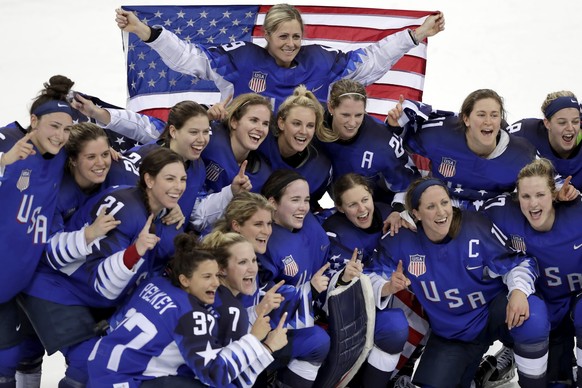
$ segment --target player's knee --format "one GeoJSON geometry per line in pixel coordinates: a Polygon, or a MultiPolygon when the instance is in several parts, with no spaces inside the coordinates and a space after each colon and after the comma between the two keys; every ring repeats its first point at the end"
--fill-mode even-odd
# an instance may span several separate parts
{"type": "Polygon", "coordinates": [[[304,349],[303,355],[300,359],[305,361],[316,362],[323,362],[328,354],[330,347],[330,338],[325,330],[318,326],[310,328],[308,335],[305,337],[302,345],[304,349]]]}
{"type": "Polygon", "coordinates": [[[20,345],[19,345],[8,348],[0,349],[0,377],[7,379],[13,379],[15,375],[17,366],[21,358],[21,349],[20,345]]]}
{"type": "Polygon", "coordinates": [[[572,310],[572,313],[576,336],[582,336],[582,298],[580,297],[576,299],[576,300],[572,310]]]}
{"type": "Polygon", "coordinates": [[[532,344],[544,342],[548,340],[550,329],[550,325],[546,305],[539,297],[533,295],[528,298],[530,311],[530,317],[520,326],[512,329],[511,333],[516,343],[528,344],[532,344]]]}
{"type": "Polygon", "coordinates": [[[17,371],[21,373],[26,374],[36,373],[40,371],[42,367],[43,357],[44,356],[42,356],[32,359],[25,359],[20,361],[17,366],[17,371]]]}
{"type": "Polygon", "coordinates": [[[383,351],[390,354],[396,354],[401,352],[408,338],[409,332],[409,326],[406,317],[401,309],[391,309],[389,310],[379,311],[376,317],[376,323],[374,337],[374,342],[377,347],[383,351]]]}

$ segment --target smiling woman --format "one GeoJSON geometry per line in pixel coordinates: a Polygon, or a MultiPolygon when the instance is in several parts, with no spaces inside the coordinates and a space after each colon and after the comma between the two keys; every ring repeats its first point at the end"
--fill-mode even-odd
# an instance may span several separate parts
{"type": "Polygon", "coordinates": [[[458,116],[452,112],[434,111],[429,105],[408,101],[399,103],[389,114],[389,124],[396,129],[404,125],[403,141],[406,147],[411,151],[429,159],[431,175],[446,182],[451,189],[454,205],[462,208],[478,210],[487,199],[514,190],[516,177],[520,169],[535,158],[537,150],[525,139],[513,135],[501,128],[501,121],[506,117],[502,98],[495,91],[488,89],[479,89],[469,94],[463,102],[458,116]]]}
{"type": "Polygon", "coordinates": [[[494,340],[511,341],[514,345],[520,385],[527,387],[545,387],[549,328],[548,314],[544,302],[534,294],[534,282],[539,274],[535,259],[509,247],[507,240],[482,212],[463,211],[452,207],[448,188],[443,181],[433,178],[424,178],[413,183],[407,191],[406,202],[408,210],[416,218],[417,232],[403,229],[393,237],[387,234],[381,240],[369,270],[383,276],[388,281],[387,275],[396,271],[405,274],[410,283],[410,287],[429,318],[431,333],[412,382],[416,385],[444,386],[449,385],[470,386],[482,356],[494,340]]]}
{"type": "MultiPolygon", "coordinates": [[[[566,381],[573,381],[572,368],[573,348],[579,356],[582,349],[582,344],[574,344],[574,338],[579,338],[582,334],[582,305],[578,296],[582,288],[579,281],[572,281],[581,277],[580,269],[582,262],[582,235],[576,226],[582,216],[582,205],[581,201],[565,202],[555,202],[557,194],[554,180],[555,172],[550,160],[541,158],[527,165],[521,170],[517,179],[517,202],[509,196],[497,198],[487,203],[485,212],[504,234],[510,236],[513,249],[526,251],[530,255],[534,255],[540,268],[540,277],[537,282],[536,289],[543,297],[548,309],[551,327],[550,338],[550,354],[547,374],[549,382],[566,381]]],[[[577,360],[577,381],[582,381],[582,360],[578,355],[577,360]]]]}
{"type": "Polygon", "coordinates": [[[267,46],[264,48],[248,42],[238,42],[221,46],[203,47],[185,42],[173,33],[160,26],[151,28],[142,22],[132,13],[121,9],[117,10],[116,23],[122,30],[136,35],[151,46],[173,70],[205,79],[218,80],[217,85],[224,101],[231,95],[237,96],[244,93],[259,92],[275,100],[275,110],[297,85],[303,84],[311,90],[316,91],[317,98],[323,103],[326,99],[330,83],[345,77],[356,79],[366,85],[373,83],[383,75],[407,52],[426,38],[444,30],[444,16],[441,12],[428,16],[423,24],[414,30],[402,30],[362,49],[345,52],[329,50],[319,45],[302,46],[303,22],[298,10],[289,4],[277,4],[270,9],[265,18],[264,25],[267,46]],[[255,74],[269,74],[267,82],[262,82],[262,91],[253,86],[255,74]]]}

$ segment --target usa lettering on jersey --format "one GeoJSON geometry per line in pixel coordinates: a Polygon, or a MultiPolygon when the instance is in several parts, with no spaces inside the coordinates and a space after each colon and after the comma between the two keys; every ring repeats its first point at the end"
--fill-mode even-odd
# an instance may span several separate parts
{"type": "MultiPolygon", "coordinates": [[[[426,299],[432,302],[438,303],[444,300],[449,301],[448,305],[449,309],[463,307],[465,303],[458,288],[450,289],[446,290],[441,294],[437,288],[435,281],[428,281],[430,282],[421,281],[420,284],[426,299]]],[[[486,305],[487,303],[486,299],[482,291],[475,291],[477,292],[468,293],[464,296],[473,310],[486,305]]]]}
{"type": "Polygon", "coordinates": [[[30,224],[27,230],[27,234],[33,233],[33,244],[42,244],[46,243],[48,235],[48,220],[46,216],[41,214],[42,208],[40,206],[31,211],[33,207],[34,195],[24,195],[21,202],[17,215],[17,221],[21,224],[26,224],[30,222],[30,224]]]}

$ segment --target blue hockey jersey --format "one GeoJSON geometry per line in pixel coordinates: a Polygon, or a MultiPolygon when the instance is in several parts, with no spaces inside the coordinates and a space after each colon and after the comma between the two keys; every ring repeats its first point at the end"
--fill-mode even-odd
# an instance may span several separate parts
{"type": "MultiPolygon", "coordinates": [[[[223,188],[231,184],[236,175],[239,173],[240,168],[232,150],[228,128],[225,128],[221,122],[214,121],[212,124],[212,133],[211,140],[202,153],[202,158],[206,166],[206,187],[209,193],[218,192],[223,188]]],[[[257,152],[251,151],[247,158],[247,165],[245,173],[250,179],[252,186],[252,192],[259,192],[272,171],[272,169],[268,161],[264,156],[257,152]]]]}
{"type": "Polygon", "coordinates": [[[534,283],[538,275],[535,259],[510,249],[500,230],[479,212],[463,212],[460,231],[454,239],[446,238],[444,242],[434,243],[429,240],[420,224],[416,233],[404,228],[392,238],[388,233],[381,239],[371,265],[365,271],[377,273],[388,279],[396,268],[399,260],[402,260],[405,274],[411,281],[410,289],[415,294],[429,318],[431,329],[438,335],[445,338],[469,341],[474,340],[487,324],[488,314],[488,304],[500,293],[506,293],[517,288],[529,295],[534,291],[534,283]]]}
{"type": "Polygon", "coordinates": [[[153,223],[156,235],[161,239],[153,249],[148,251],[130,271],[123,262],[123,256],[126,249],[134,243],[144,226],[149,215],[141,193],[138,188],[124,187],[109,189],[86,202],[74,215],[66,225],[65,232],[79,230],[84,226],[93,222],[102,209],[122,222],[105,236],[96,240],[82,251],[73,251],[67,241],[51,240],[46,249],[47,256],[51,256],[49,260],[59,262],[69,262],[58,272],[46,265],[40,265],[31,283],[24,292],[31,295],[65,305],[83,305],[91,307],[111,307],[117,305],[132,291],[140,280],[151,276],[156,272],[160,271],[174,251],[173,240],[177,232],[174,225],[165,226],[161,221],[161,214],[156,217],[153,223]]]}
{"type": "Polygon", "coordinates": [[[506,236],[514,249],[526,252],[537,259],[540,275],[537,281],[537,290],[542,296],[548,308],[548,313],[552,329],[556,328],[559,324],[570,311],[572,301],[582,290],[582,236],[579,226],[582,215],[582,204],[579,199],[571,202],[559,202],[554,205],[555,211],[555,219],[551,230],[547,232],[539,232],[533,229],[522,213],[519,204],[509,196],[502,196],[490,200],[485,204],[484,211],[506,236]]]}
{"type": "Polygon", "coordinates": [[[582,143],[577,145],[569,158],[565,159],[561,158],[553,151],[548,139],[548,129],[545,127],[542,119],[528,118],[530,119],[523,119],[509,126],[507,130],[517,136],[523,137],[536,147],[541,156],[550,160],[557,172],[563,178],[572,175],[571,184],[581,191],[582,188],[582,154],[579,152],[582,147],[582,143]]]}
{"type": "Polygon", "coordinates": [[[221,93],[221,100],[225,100],[229,95],[237,96],[244,93],[260,93],[273,99],[275,112],[286,98],[291,95],[297,86],[304,85],[323,103],[327,100],[329,88],[332,83],[343,78],[349,78],[367,85],[373,83],[381,77],[408,51],[415,46],[406,30],[396,33],[366,47],[346,52],[331,49],[318,45],[302,45],[291,67],[287,68],[279,66],[265,48],[249,42],[234,42],[218,46],[214,45],[204,46],[186,43],[170,31],[164,29],[159,37],[148,44],[159,53],[163,61],[173,70],[203,79],[214,81],[221,93]]]}
{"type": "MultiPolygon", "coordinates": [[[[303,227],[298,230],[291,231],[273,223],[273,232],[268,242],[265,254],[258,255],[261,286],[270,282],[276,283],[285,279],[285,285],[295,287],[301,294],[302,304],[291,304],[296,307],[296,311],[288,311],[288,327],[293,328],[311,327],[314,323],[311,288],[310,279],[326,263],[329,247],[329,239],[315,217],[310,212],[305,217],[303,227]]],[[[279,317],[284,311],[280,308],[277,313],[279,317]]],[[[273,318],[272,325],[277,325],[278,321],[273,318]]]]}
{"type": "MultiPolygon", "coordinates": [[[[43,157],[39,150],[35,149],[36,153],[5,167],[0,173],[0,198],[2,198],[2,211],[0,217],[0,235],[4,237],[0,241],[0,250],[2,254],[2,271],[0,271],[0,303],[4,303],[13,298],[29,284],[40,259],[49,235],[50,229],[55,211],[59,189],[64,171],[66,156],[63,150],[53,158],[43,157]]],[[[16,123],[10,128],[0,129],[0,153],[8,152],[18,140],[24,137],[26,131],[16,123]]]]}
{"type": "MultiPolygon", "coordinates": [[[[374,189],[374,198],[379,201],[390,203],[395,192],[404,192],[413,180],[421,177],[413,162],[403,148],[402,139],[397,135],[393,133],[383,124],[366,114],[356,136],[348,141],[338,140],[334,142],[317,142],[317,147],[323,150],[330,159],[332,164],[334,181],[343,175],[352,172],[362,175],[370,179],[374,189]]],[[[327,126],[331,127],[331,116],[326,112],[327,126]]]]}
{"type": "MultiPolygon", "coordinates": [[[[126,383],[137,387],[141,381],[152,379],[156,377],[177,375],[190,376],[207,385],[217,387],[252,386],[257,376],[273,359],[265,347],[252,335],[242,331],[226,333],[229,337],[222,338],[221,328],[240,324],[241,328],[248,324],[243,316],[239,316],[238,322],[234,321],[232,314],[216,315],[216,309],[202,303],[195,297],[172,285],[167,278],[157,277],[143,283],[127,303],[111,319],[112,331],[100,340],[89,360],[89,387],[111,387],[115,384],[126,383]]],[[[221,296],[217,310],[224,311],[244,310],[228,290],[221,286],[217,291],[221,296]]]]}

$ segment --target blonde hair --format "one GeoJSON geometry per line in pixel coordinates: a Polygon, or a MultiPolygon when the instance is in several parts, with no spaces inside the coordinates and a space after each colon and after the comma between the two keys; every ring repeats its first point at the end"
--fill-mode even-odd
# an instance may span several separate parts
{"type": "Polygon", "coordinates": [[[227,232],[225,233],[219,230],[213,230],[211,233],[204,237],[201,243],[201,248],[212,250],[214,256],[220,268],[228,268],[228,260],[232,254],[231,255],[230,249],[233,245],[245,242],[250,243],[245,237],[238,233],[232,232],[227,232]]]}
{"type": "Polygon", "coordinates": [[[554,167],[550,160],[545,158],[541,158],[533,161],[528,164],[522,168],[518,174],[516,184],[517,191],[519,194],[519,184],[521,180],[525,178],[536,177],[540,177],[545,179],[552,193],[556,193],[556,184],[554,178],[556,174],[554,167]]]}
{"type": "Polygon", "coordinates": [[[294,7],[288,4],[283,3],[281,4],[277,4],[272,6],[267,13],[263,24],[263,28],[265,35],[272,35],[278,28],[281,24],[289,21],[296,20],[299,22],[301,28],[302,34],[304,31],[304,24],[300,12],[294,7]]]}
{"type": "Polygon", "coordinates": [[[263,209],[268,211],[273,215],[274,208],[265,197],[257,193],[245,192],[241,192],[236,195],[233,198],[224,210],[223,217],[215,223],[213,231],[219,231],[223,233],[231,232],[233,231],[232,226],[233,222],[237,222],[241,226],[248,220],[259,210],[263,209]]]}
{"type": "Polygon", "coordinates": [[[291,110],[296,107],[303,107],[313,110],[315,114],[315,135],[319,140],[327,142],[337,140],[337,138],[330,140],[330,134],[333,132],[325,127],[323,121],[324,110],[321,104],[312,92],[307,89],[304,85],[301,85],[296,88],[291,96],[290,96],[281,104],[277,113],[277,123],[274,127],[273,136],[279,136],[280,132],[278,125],[279,120],[285,121],[291,110]]]}

